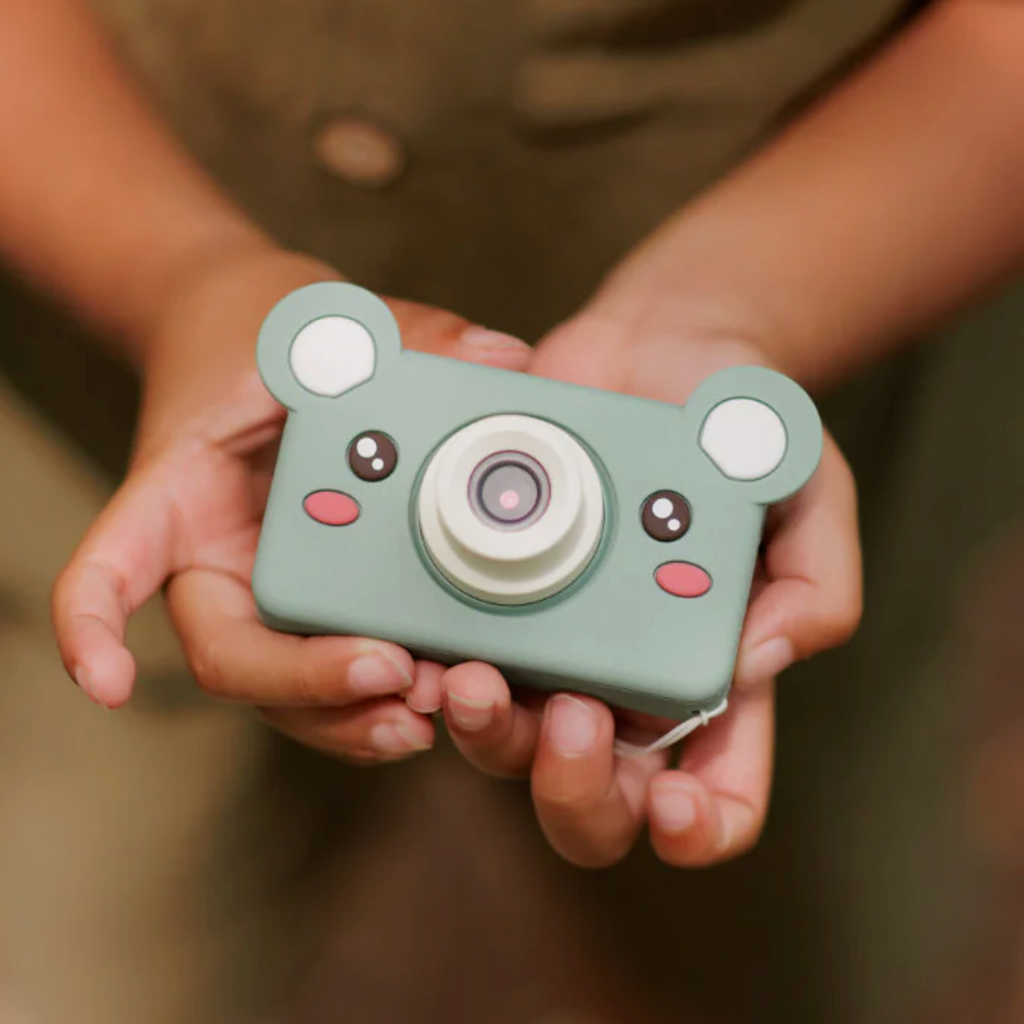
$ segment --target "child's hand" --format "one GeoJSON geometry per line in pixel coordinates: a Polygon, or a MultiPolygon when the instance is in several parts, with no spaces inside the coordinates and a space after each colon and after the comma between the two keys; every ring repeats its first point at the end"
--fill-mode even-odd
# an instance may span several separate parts
{"type": "MultiPolygon", "coordinates": [[[[355,638],[303,638],[274,633],[259,622],[250,588],[251,569],[284,413],[265,391],[255,369],[255,343],[260,324],[274,303],[297,287],[333,276],[330,270],[304,258],[266,251],[238,256],[203,269],[199,282],[181,288],[146,349],[144,401],[134,457],[126,480],[85,539],[57,583],[52,607],[64,666],[95,701],[114,708],[129,700],[136,668],[124,641],[128,618],[165,585],[169,609],[198,684],[215,697],[254,704],[277,726],[309,745],[364,761],[394,758],[431,746],[434,733],[430,716],[415,712],[395,695],[406,693],[411,705],[429,713],[437,708],[416,703],[419,692],[436,693],[439,667],[415,664],[407,652],[393,645],[355,638]]],[[[407,347],[513,369],[525,368],[530,353],[525,344],[473,328],[455,314],[397,301],[392,304],[407,347]]]]}
{"type": "MultiPolygon", "coordinates": [[[[536,812],[549,841],[564,857],[583,866],[609,865],[627,854],[647,820],[653,845],[662,860],[678,866],[704,865],[737,855],[754,844],[764,824],[770,786],[773,741],[774,677],[794,661],[844,642],[856,627],[861,612],[861,573],[854,482],[833,440],[827,437],[822,461],[814,478],[798,496],[775,510],[769,521],[769,542],[744,629],[729,713],[688,738],[680,765],[672,770],[664,752],[633,761],[612,754],[616,722],[608,708],[592,698],[562,695],[549,699],[529,692],[514,704],[503,678],[492,668],[471,663],[453,668],[442,679],[446,722],[455,742],[470,761],[486,772],[504,776],[530,775],[536,812]]],[[[530,369],[539,375],[681,403],[701,380],[725,366],[767,362],[757,348],[736,342],[643,334],[614,322],[582,317],[556,331],[539,348],[530,369]]],[[[629,740],[640,732],[653,739],[671,724],[624,714],[617,723],[629,740]]]]}

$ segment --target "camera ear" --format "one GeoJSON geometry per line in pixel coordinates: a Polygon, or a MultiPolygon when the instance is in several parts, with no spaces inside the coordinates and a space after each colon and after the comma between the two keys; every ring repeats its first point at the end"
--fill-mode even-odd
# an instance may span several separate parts
{"type": "Polygon", "coordinates": [[[685,410],[693,441],[723,477],[742,487],[752,502],[768,505],[783,500],[802,488],[814,473],[822,452],[823,436],[821,421],[814,403],[802,388],[784,375],[759,367],[736,367],[714,374],[697,388],[686,405],[685,410]]]}
{"type": "Polygon", "coordinates": [[[331,401],[387,370],[400,353],[401,345],[397,323],[387,305],[371,292],[348,283],[326,282],[308,286],[293,292],[276,305],[264,321],[257,344],[257,361],[260,374],[267,388],[282,405],[294,411],[331,401]]]}

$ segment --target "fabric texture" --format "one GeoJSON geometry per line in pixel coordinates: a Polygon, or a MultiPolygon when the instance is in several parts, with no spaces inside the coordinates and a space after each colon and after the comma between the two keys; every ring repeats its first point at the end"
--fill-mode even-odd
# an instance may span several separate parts
{"type": "MultiPolygon", "coordinates": [[[[546,850],[520,788],[478,780],[446,747],[401,768],[363,773],[301,750],[264,730],[245,711],[212,705],[189,682],[159,607],[149,609],[133,638],[145,680],[130,712],[104,715],[63,679],[48,628],[45,591],[123,468],[136,400],[134,382],[104,360],[56,313],[7,282],[0,293],[0,472],[0,812],[12,841],[0,845],[0,968],[41,1024],[306,1021],[544,1021],[894,1022],[962,951],[984,890],[950,797],[959,764],[955,719],[972,701],[960,630],[979,582],[970,575],[1020,518],[1024,422],[1014,391],[1022,357],[1005,341],[1024,317],[1021,296],[1012,294],[955,331],[832,395],[824,410],[860,479],[867,550],[868,615],[858,640],[783,679],[776,796],[767,837],[751,857],[712,872],[673,872],[643,850],[607,873],[576,872],[546,850]]],[[[97,0],[97,6],[152,100],[217,179],[284,243],[325,258],[374,291],[429,302],[533,341],[581,305],[618,258],[677,207],[728,170],[824,79],[884,35],[903,11],[897,0],[525,0],[518,2],[367,0],[97,0]],[[355,120],[386,134],[402,166],[387,186],[369,187],[346,128],[318,147],[326,127],[355,120]]]]}

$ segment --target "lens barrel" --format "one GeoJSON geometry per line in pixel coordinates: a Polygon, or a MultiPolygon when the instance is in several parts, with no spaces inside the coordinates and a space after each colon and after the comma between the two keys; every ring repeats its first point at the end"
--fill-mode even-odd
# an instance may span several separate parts
{"type": "Polygon", "coordinates": [[[605,523],[604,494],[599,474],[590,455],[568,432],[547,421],[520,415],[499,415],[478,420],[449,437],[429,458],[416,499],[421,538],[434,565],[451,584],[470,595],[495,604],[514,605],[536,602],[561,591],[583,572],[597,551],[605,523]]]}

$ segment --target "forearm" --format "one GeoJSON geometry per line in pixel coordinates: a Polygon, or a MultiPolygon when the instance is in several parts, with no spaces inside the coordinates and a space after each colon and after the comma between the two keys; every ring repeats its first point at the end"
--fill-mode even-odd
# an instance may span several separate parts
{"type": "Polygon", "coordinates": [[[183,276],[197,272],[206,260],[270,243],[221,193],[160,124],[128,82],[104,38],[78,0],[10,0],[0,8],[0,256],[36,285],[47,290],[114,342],[124,356],[139,363],[156,315],[183,276]]]}
{"type": "Polygon", "coordinates": [[[593,304],[604,316],[642,320],[650,331],[668,330],[673,323],[696,324],[708,334],[740,332],[760,343],[780,366],[811,385],[824,385],[911,337],[1020,268],[1024,257],[1024,4],[995,0],[945,0],[879,57],[742,168],[668,223],[613,274],[593,304]]]}

